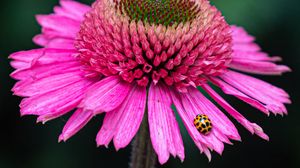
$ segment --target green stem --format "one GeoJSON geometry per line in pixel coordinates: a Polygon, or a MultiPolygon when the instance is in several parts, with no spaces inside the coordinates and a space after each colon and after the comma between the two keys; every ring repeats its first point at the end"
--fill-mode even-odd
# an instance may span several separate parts
{"type": "Polygon", "coordinates": [[[155,168],[156,159],[156,155],[154,151],[151,143],[150,136],[147,119],[147,114],[145,115],[139,130],[133,142],[131,155],[130,168],[155,168]]]}

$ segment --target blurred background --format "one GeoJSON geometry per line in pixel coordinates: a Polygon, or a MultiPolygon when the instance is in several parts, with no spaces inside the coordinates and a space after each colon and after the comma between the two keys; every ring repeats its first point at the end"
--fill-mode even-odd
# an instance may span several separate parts
{"type": "MultiPolygon", "coordinates": [[[[182,167],[221,168],[227,167],[234,168],[261,168],[277,168],[281,167],[294,168],[300,168],[300,113],[298,108],[300,99],[300,77],[300,47],[299,43],[300,35],[300,0],[212,0],[213,4],[221,10],[229,23],[243,26],[248,32],[257,37],[257,41],[265,51],[273,55],[279,55],[283,57],[283,63],[291,67],[294,71],[279,77],[258,77],[286,89],[290,94],[293,101],[293,105],[288,105],[289,115],[284,117],[266,116],[256,110],[234,98],[229,98],[230,103],[252,121],[256,122],[263,127],[265,131],[270,137],[270,142],[264,141],[257,137],[252,135],[236,123],[242,138],[242,142],[234,142],[234,146],[226,145],[222,157],[214,153],[212,161],[209,163],[206,157],[200,153],[184,129],[182,131],[185,145],[186,159],[182,164],[178,159],[171,158],[167,164],[157,167],[172,168],[178,168],[182,167]]],[[[8,76],[12,71],[7,58],[10,53],[20,50],[25,50],[37,47],[32,43],[31,38],[40,32],[40,28],[34,18],[34,14],[46,14],[51,12],[54,5],[58,5],[58,0],[1,0],[0,5],[0,82],[0,164],[0,168],[69,168],[112,167],[128,167],[130,152],[130,146],[117,152],[111,145],[109,149],[103,148],[96,148],[95,137],[101,125],[103,116],[99,116],[92,120],[82,131],[65,143],[57,143],[58,137],[68,117],[67,116],[51,121],[44,125],[36,123],[36,117],[20,117],[18,105],[21,99],[11,95],[10,91],[15,81],[8,76]]],[[[93,0],[81,0],[81,2],[91,4],[93,0]]]]}

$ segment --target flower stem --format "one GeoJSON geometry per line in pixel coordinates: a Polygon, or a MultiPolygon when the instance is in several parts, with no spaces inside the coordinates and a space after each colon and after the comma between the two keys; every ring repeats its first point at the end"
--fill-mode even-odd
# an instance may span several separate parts
{"type": "Polygon", "coordinates": [[[145,115],[139,130],[133,142],[131,155],[130,168],[155,168],[156,159],[156,155],[154,151],[151,143],[150,136],[147,119],[147,114],[145,115]]]}

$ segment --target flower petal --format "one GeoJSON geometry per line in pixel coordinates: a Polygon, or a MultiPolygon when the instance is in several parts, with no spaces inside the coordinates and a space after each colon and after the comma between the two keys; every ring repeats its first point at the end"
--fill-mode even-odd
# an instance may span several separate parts
{"type": "Polygon", "coordinates": [[[49,14],[51,15],[37,15],[36,18],[39,24],[44,28],[49,29],[54,31],[61,37],[63,37],[75,39],[76,36],[80,28],[80,22],[74,20],[67,17],[57,15],[53,14],[49,14]]]}
{"type": "Polygon", "coordinates": [[[118,110],[123,110],[121,119],[118,123],[118,124],[114,138],[114,144],[117,150],[125,147],[129,144],[132,139],[137,132],[143,119],[146,105],[146,98],[147,94],[146,89],[147,88],[138,86],[132,90],[132,92],[131,96],[128,96],[126,100],[122,103],[122,107],[118,110]]]}
{"type": "Polygon", "coordinates": [[[31,96],[33,97],[23,99],[20,105],[21,109],[21,115],[42,115],[41,120],[44,121],[57,117],[66,113],[76,107],[80,102],[81,101],[86,90],[93,82],[94,81],[86,80],[81,80],[61,88],[57,90],[45,93],[41,95],[31,96]]]}
{"type": "Polygon", "coordinates": [[[252,106],[258,109],[268,115],[269,115],[269,110],[263,104],[256,100],[246,95],[228,84],[221,80],[216,78],[210,78],[210,81],[217,86],[221,88],[223,92],[229,95],[232,95],[247,103],[252,106]]]}
{"type": "Polygon", "coordinates": [[[137,132],[141,123],[143,119],[145,110],[146,102],[146,88],[134,86],[130,93],[124,101],[121,106],[114,110],[106,114],[103,124],[97,136],[96,140],[98,146],[103,145],[107,147],[110,141],[114,138],[114,144],[117,150],[118,150],[127,146],[137,132]]]}
{"type": "Polygon", "coordinates": [[[290,72],[291,70],[290,68],[284,65],[277,65],[271,62],[267,62],[261,61],[261,62],[249,60],[233,59],[230,65],[231,68],[245,72],[257,74],[268,75],[280,75],[285,72],[290,72]]]}
{"type": "Polygon", "coordinates": [[[126,82],[121,81],[119,77],[120,76],[110,76],[96,83],[88,89],[83,100],[82,101],[79,106],[85,110],[89,110],[93,111],[94,114],[98,114],[104,112],[108,112],[113,110],[119,106],[124,100],[132,88],[132,85],[126,82]]]}
{"type": "MultiPolygon", "coordinates": [[[[227,117],[216,107],[208,100],[196,89],[189,88],[188,93],[179,95],[183,107],[181,117],[186,117],[187,119],[185,121],[187,125],[193,129],[191,132],[194,131],[195,135],[195,140],[200,142],[209,148],[214,150],[220,154],[222,154],[224,147],[223,142],[231,144],[228,138],[236,140],[240,140],[240,137],[235,127],[227,117]],[[198,114],[204,114],[208,115],[212,122],[214,127],[211,131],[211,133],[207,135],[203,135],[197,131],[196,127],[192,124],[194,119],[198,114]]],[[[179,104],[175,104],[176,107],[181,105],[177,102],[179,104]]]]}
{"type": "Polygon", "coordinates": [[[76,82],[80,80],[85,80],[84,75],[82,71],[75,71],[75,72],[59,74],[57,75],[48,76],[48,77],[35,80],[31,78],[28,78],[22,81],[17,82],[13,88],[12,91],[13,91],[15,95],[26,97],[38,95],[46,93],[52,91],[57,90],[70,84],[76,82]]]}
{"type": "Polygon", "coordinates": [[[25,67],[28,68],[36,64],[44,65],[47,64],[63,62],[76,61],[76,59],[73,55],[77,52],[75,50],[65,49],[47,49],[44,48],[40,49],[36,49],[25,51],[21,51],[14,53],[8,57],[16,61],[20,61],[26,63],[28,63],[28,66],[25,67]]]}
{"type": "Polygon", "coordinates": [[[22,69],[29,68],[30,67],[27,62],[20,61],[16,61],[14,60],[10,62],[10,65],[15,69],[22,69]]]}
{"type": "Polygon", "coordinates": [[[254,39],[252,36],[248,35],[246,31],[242,28],[241,27],[231,26],[232,32],[233,44],[233,48],[232,61],[229,66],[231,68],[250,73],[268,75],[281,75],[282,73],[291,71],[292,70],[288,67],[283,65],[277,65],[273,62],[281,59],[278,57],[269,57],[268,54],[261,52],[261,51],[260,47],[256,44],[254,43],[254,39]]]}
{"type": "Polygon", "coordinates": [[[174,113],[171,108],[172,102],[168,89],[164,85],[160,84],[154,85],[152,82],[149,89],[148,104],[148,119],[151,139],[153,147],[157,154],[160,163],[163,164],[167,161],[169,157],[169,152],[174,156],[178,155],[181,160],[185,159],[184,158],[184,149],[180,133],[179,127],[176,120],[174,113]]]}
{"type": "Polygon", "coordinates": [[[246,119],[246,118],[237,111],[229,104],[216,92],[208,85],[206,84],[202,86],[201,86],[217,103],[221,106],[233,117],[250,132],[253,134],[256,134],[262,138],[266,140],[269,140],[269,137],[263,132],[262,128],[255,123],[252,123],[246,119]]]}
{"type": "Polygon", "coordinates": [[[74,41],[73,39],[69,39],[60,37],[56,37],[50,38],[43,34],[38,34],[40,35],[36,35],[33,39],[34,43],[36,43],[36,44],[47,48],[64,49],[75,49],[74,45],[74,41]]]}
{"type": "Polygon", "coordinates": [[[240,91],[264,104],[265,104],[266,108],[273,112],[275,114],[286,114],[287,112],[286,107],[285,109],[284,103],[291,103],[289,96],[285,91],[272,85],[260,80],[240,73],[232,71],[229,71],[220,76],[220,78],[240,91]],[[246,83],[242,81],[247,81],[247,83],[246,83]]]}
{"type": "Polygon", "coordinates": [[[60,136],[59,137],[59,141],[65,141],[82,129],[92,118],[93,117],[93,113],[90,111],[84,111],[81,109],[77,109],[74,113],[69,119],[64,127],[62,132],[60,136]]]}
{"type": "Polygon", "coordinates": [[[118,108],[110,112],[105,114],[105,117],[102,125],[100,130],[97,135],[96,139],[97,145],[98,147],[102,145],[103,145],[108,148],[109,143],[110,143],[113,138],[115,134],[116,128],[120,119],[122,116],[122,112],[123,111],[119,112],[118,108]]]}
{"type": "Polygon", "coordinates": [[[193,125],[193,121],[195,116],[192,114],[187,113],[182,104],[180,94],[176,93],[178,92],[172,89],[170,91],[172,99],[173,102],[177,110],[177,111],[181,118],[189,134],[200,151],[205,153],[209,160],[211,160],[211,155],[208,149],[208,148],[218,150],[218,147],[214,147],[214,145],[220,147],[220,150],[223,150],[223,144],[214,136],[210,136],[205,138],[205,136],[199,133],[195,126],[193,125]]]}
{"type": "Polygon", "coordinates": [[[183,104],[187,112],[194,113],[203,114],[207,114],[211,120],[214,124],[214,128],[220,132],[221,133],[235,140],[240,140],[240,137],[236,128],[232,122],[226,117],[222,111],[221,111],[203,95],[200,92],[200,91],[195,88],[190,88],[188,93],[186,94],[182,94],[185,99],[183,99],[183,104]],[[188,103],[190,103],[189,106],[188,105],[187,107],[188,103]],[[187,100],[188,102],[184,101],[187,100]]]}
{"type": "MultiPolygon", "coordinates": [[[[65,11],[64,10],[64,14],[75,20],[80,21],[82,21],[84,18],[85,13],[89,11],[91,8],[90,6],[74,1],[70,1],[60,0],[60,3],[62,7],[65,11]]],[[[61,13],[60,13],[61,15],[63,14],[61,13]]]]}
{"type": "Polygon", "coordinates": [[[13,72],[10,76],[15,79],[19,80],[34,79],[39,79],[50,76],[58,74],[61,74],[62,72],[66,73],[71,72],[75,72],[80,71],[80,67],[81,67],[80,63],[76,61],[71,61],[69,62],[65,62],[52,64],[42,65],[36,64],[30,67],[20,69],[13,72]]]}
{"type": "Polygon", "coordinates": [[[34,37],[33,41],[37,44],[44,47],[51,48],[69,48],[74,49],[74,42],[77,32],[79,31],[81,22],[84,20],[84,15],[92,8],[84,4],[78,3],[80,2],[72,1],[60,0],[61,6],[56,6],[54,9],[54,14],[46,15],[38,15],[37,18],[38,22],[42,25],[42,33],[34,37]]]}

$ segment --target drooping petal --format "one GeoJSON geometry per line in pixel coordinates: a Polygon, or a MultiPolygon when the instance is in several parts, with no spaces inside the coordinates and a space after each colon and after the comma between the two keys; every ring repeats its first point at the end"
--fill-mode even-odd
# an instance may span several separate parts
{"type": "MultiPolygon", "coordinates": [[[[176,93],[178,92],[172,89],[170,92],[172,97],[172,101],[174,104],[189,134],[200,151],[205,153],[209,160],[210,161],[211,159],[211,155],[209,149],[214,149],[213,145],[216,145],[221,142],[214,137],[213,136],[214,139],[211,138],[213,137],[208,137],[206,140],[202,134],[201,135],[193,124],[193,120],[195,116],[192,114],[187,113],[182,104],[180,94],[176,93]]],[[[222,144],[221,144],[217,146],[222,146],[222,144]]]]}
{"type": "MultiPolygon", "coordinates": [[[[189,88],[188,93],[184,94],[178,94],[178,97],[174,92],[173,98],[174,103],[178,111],[186,126],[190,131],[191,136],[194,136],[194,140],[198,148],[197,142],[200,142],[200,145],[204,146],[205,148],[209,148],[216,151],[220,154],[222,154],[224,147],[223,141],[225,143],[232,144],[228,139],[240,140],[240,137],[235,127],[227,117],[216,107],[207,99],[196,89],[189,88]],[[199,133],[194,125],[193,120],[199,114],[204,114],[208,115],[211,120],[213,124],[213,128],[209,135],[203,135],[199,133]]],[[[202,150],[204,153],[204,148],[202,150]]]]}
{"type": "Polygon", "coordinates": [[[230,65],[231,68],[239,70],[245,72],[257,74],[270,75],[281,75],[282,73],[291,71],[292,70],[288,67],[284,65],[278,65],[272,62],[258,61],[249,60],[233,59],[230,65]]]}
{"type": "Polygon", "coordinates": [[[79,62],[75,61],[70,61],[72,62],[67,62],[55,63],[46,65],[42,65],[36,64],[30,67],[20,69],[13,72],[10,76],[15,79],[19,80],[34,79],[39,79],[50,76],[63,73],[74,72],[80,71],[80,69],[81,67],[79,62]]]}
{"type": "Polygon", "coordinates": [[[93,111],[94,114],[98,114],[104,112],[108,112],[113,110],[119,106],[124,100],[128,95],[129,91],[132,89],[132,85],[126,82],[120,80],[119,76],[110,76],[96,83],[88,89],[84,97],[84,98],[80,104],[79,107],[84,109],[85,110],[89,110],[93,111]]]}
{"type": "Polygon", "coordinates": [[[82,129],[92,118],[93,117],[93,113],[90,111],[84,111],[81,109],[77,109],[74,113],[69,119],[64,127],[62,132],[60,136],[59,137],[59,141],[65,141],[82,129]]]}
{"type": "Polygon", "coordinates": [[[27,62],[13,60],[13,61],[10,62],[10,65],[15,69],[24,69],[29,67],[27,62]]]}
{"type": "Polygon", "coordinates": [[[236,97],[243,101],[256,108],[268,115],[269,115],[269,111],[265,105],[254,99],[246,95],[228,84],[221,80],[216,78],[210,78],[210,81],[214,84],[221,88],[224,93],[235,96],[236,97]]]}
{"type": "Polygon", "coordinates": [[[74,71],[76,72],[58,74],[39,79],[36,79],[28,78],[24,80],[20,81],[16,83],[12,90],[13,91],[15,95],[26,97],[38,95],[52,91],[57,90],[70,84],[76,82],[80,80],[86,80],[82,71],[74,71]]]}
{"type": "Polygon", "coordinates": [[[9,56],[10,59],[15,59],[13,60],[21,61],[29,63],[30,62],[35,58],[39,57],[43,54],[44,50],[45,49],[32,49],[34,50],[23,51],[19,51],[14,53],[9,56]]]}
{"type": "Polygon", "coordinates": [[[162,84],[154,85],[152,82],[149,89],[148,104],[148,119],[151,139],[153,147],[158,156],[159,162],[163,165],[169,158],[170,152],[174,156],[178,156],[182,161],[184,158],[184,149],[180,133],[179,127],[176,120],[174,113],[171,108],[172,102],[168,89],[162,84]]]}
{"type": "Polygon", "coordinates": [[[65,49],[75,49],[74,44],[74,40],[72,39],[65,38],[61,37],[58,37],[50,38],[43,34],[38,34],[40,35],[36,35],[33,39],[34,43],[36,43],[38,45],[48,48],[65,49]]]}
{"type": "Polygon", "coordinates": [[[195,113],[201,114],[207,114],[214,124],[214,128],[220,132],[220,133],[225,135],[234,140],[240,140],[240,137],[236,128],[232,122],[225,116],[223,112],[218,109],[214,104],[207,99],[204,95],[200,93],[200,91],[195,88],[190,88],[188,93],[186,94],[182,94],[183,100],[183,104],[185,108],[186,111],[192,114],[195,113]]]}
{"type": "Polygon", "coordinates": [[[103,123],[99,132],[98,133],[96,138],[97,146],[99,146],[103,145],[108,148],[109,143],[110,143],[113,138],[114,137],[116,128],[121,117],[121,113],[114,112],[114,111],[118,110],[117,109],[105,114],[105,117],[103,123]]]}
{"type": "Polygon", "coordinates": [[[70,72],[79,71],[81,67],[80,63],[76,59],[73,55],[75,53],[74,50],[58,49],[35,49],[33,50],[17,52],[9,56],[16,63],[19,68],[11,74],[11,77],[20,80],[30,79],[34,80],[53,75],[58,74],[70,72]]]}
{"type": "Polygon", "coordinates": [[[25,51],[21,51],[14,53],[8,57],[16,61],[20,61],[28,64],[29,65],[25,67],[28,68],[34,65],[35,64],[45,65],[46,64],[56,63],[63,62],[76,61],[76,59],[73,55],[77,52],[75,50],[69,49],[47,49],[44,48],[40,49],[36,49],[25,51]]]}
{"type": "Polygon", "coordinates": [[[80,28],[80,22],[74,20],[67,17],[51,14],[49,15],[37,15],[36,20],[37,18],[38,23],[44,28],[49,29],[54,31],[61,37],[63,37],[75,39],[76,35],[78,32],[80,28]]]}
{"type": "Polygon", "coordinates": [[[60,3],[62,7],[65,11],[64,14],[75,20],[82,21],[84,18],[85,13],[89,11],[91,8],[90,6],[74,1],[70,1],[60,0],[60,3]]]}
{"type": "Polygon", "coordinates": [[[118,150],[127,146],[137,132],[141,123],[143,119],[146,105],[146,88],[134,86],[129,94],[122,104],[116,109],[106,114],[103,124],[97,136],[96,140],[98,146],[103,145],[107,147],[111,140],[113,139],[116,150],[118,150]]]}
{"type": "Polygon", "coordinates": [[[291,71],[290,68],[284,65],[278,65],[273,62],[281,59],[278,57],[269,57],[267,53],[261,52],[261,51],[260,47],[256,44],[254,42],[255,39],[246,32],[243,28],[234,26],[231,26],[232,33],[233,47],[232,60],[229,66],[231,68],[250,73],[268,75],[281,75],[282,73],[291,71]]]}
{"type": "Polygon", "coordinates": [[[133,92],[130,98],[128,95],[127,101],[126,99],[123,104],[123,108],[124,107],[122,116],[119,122],[118,121],[118,126],[116,130],[116,133],[114,137],[114,144],[117,150],[125,147],[128,145],[137,132],[143,119],[146,105],[146,100],[147,92],[145,87],[141,87],[137,86],[131,91],[133,92]],[[127,102],[126,107],[125,104],[126,100],[127,102]]]}
{"type": "Polygon", "coordinates": [[[81,80],[56,90],[52,91],[39,95],[31,96],[33,97],[23,99],[20,105],[21,111],[21,115],[38,115],[40,116],[39,120],[44,122],[50,119],[52,119],[62,115],[68,112],[76,107],[80,102],[81,101],[86,90],[94,81],[86,80],[81,80]]]}
{"type": "Polygon", "coordinates": [[[64,0],[60,0],[61,6],[56,6],[54,9],[54,14],[48,15],[41,15],[37,16],[37,20],[42,26],[42,33],[34,37],[33,40],[36,44],[48,48],[67,48],[74,49],[74,42],[77,32],[79,31],[81,22],[84,20],[84,15],[92,8],[88,6],[75,1],[64,0]]]}
{"type": "Polygon", "coordinates": [[[264,104],[265,104],[266,108],[276,114],[286,114],[287,112],[284,103],[291,103],[289,96],[285,91],[279,88],[260,80],[253,77],[236,72],[232,71],[229,71],[220,76],[220,78],[240,91],[253,98],[264,104]],[[246,83],[243,81],[247,81],[246,83]]]}
{"type": "Polygon", "coordinates": [[[221,106],[233,117],[241,124],[250,132],[253,134],[256,134],[262,138],[266,140],[269,140],[269,137],[264,133],[262,128],[255,123],[252,123],[249,121],[242,115],[229,104],[216,92],[208,85],[206,84],[201,87],[218,103],[221,106]]]}

